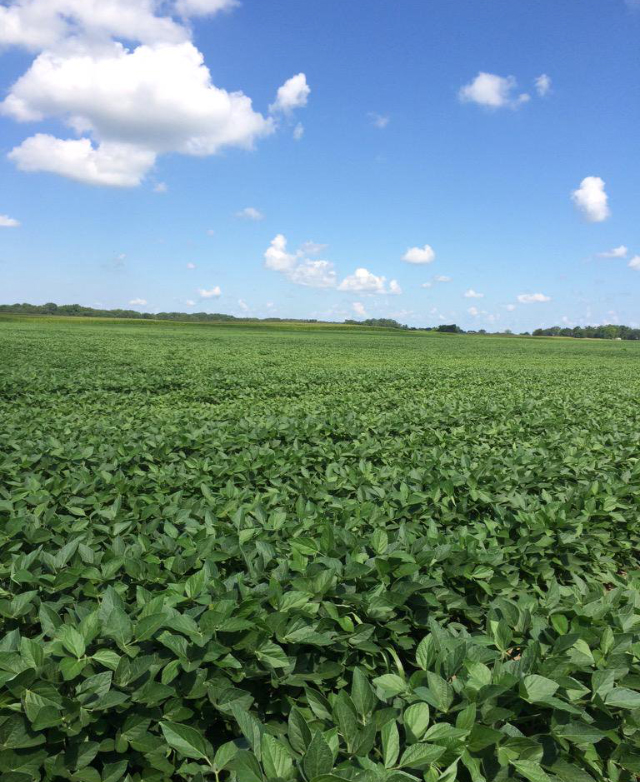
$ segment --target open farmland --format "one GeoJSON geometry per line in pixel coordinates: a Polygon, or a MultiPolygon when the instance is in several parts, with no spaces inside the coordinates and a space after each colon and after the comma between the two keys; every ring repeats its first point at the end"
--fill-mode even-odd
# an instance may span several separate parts
{"type": "Polygon", "coordinates": [[[626,782],[640,776],[640,523],[640,343],[453,336],[340,327],[240,326],[2,317],[0,326],[0,770],[6,782],[65,779],[87,782],[187,780],[327,782],[500,781],[626,782]]]}

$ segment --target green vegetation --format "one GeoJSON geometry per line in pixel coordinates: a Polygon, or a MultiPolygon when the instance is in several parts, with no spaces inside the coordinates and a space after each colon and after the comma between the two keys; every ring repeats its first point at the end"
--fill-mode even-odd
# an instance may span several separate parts
{"type": "MultiPolygon", "coordinates": [[[[48,303],[41,305],[33,305],[28,303],[0,304],[0,314],[12,314],[96,318],[160,320],[191,322],[238,323],[318,323],[316,319],[306,320],[297,320],[273,317],[263,319],[248,317],[241,317],[220,313],[194,312],[166,312],[154,313],[120,309],[108,310],[92,308],[77,304],[63,305],[48,303]]],[[[622,325],[602,325],[604,326],[562,328],[558,326],[545,329],[540,328],[533,331],[533,336],[557,336],[581,338],[640,340],[640,330],[622,325]]],[[[392,318],[370,318],[358,321],[350,319],[345,320],[344,324],[358,326],[415,330],[436,331],[442,333],[465,334],[464,330],[455,324],[426,327],[419,329],[402,324],[392,318]]],[[[468,333],[486,335],[485,329],[468,333]]],[[[511,335],[511,331],[507,329],[503,334],[511,335]]]]}
{"type": "Polygon", "coordinates": [[[545,329],[536,329],[533,333],[534,336],[559,336],[579,338],[585,338],[635,340],[640,340],[640,329],[622,325],[609,325],[579,327],[561,327],[557,326],[545,329]]]}
{"type": "Polygon", "coordinates": [[[630,343],[456,336],[340,326],[208,325],[0,316],[0,683],[0,774],[3,781],[154,782],[177,780],[236,782],[505,782],[630,782],[640,774],[640,599],[638,500],[640,489],[640,346],[630,343]]]}

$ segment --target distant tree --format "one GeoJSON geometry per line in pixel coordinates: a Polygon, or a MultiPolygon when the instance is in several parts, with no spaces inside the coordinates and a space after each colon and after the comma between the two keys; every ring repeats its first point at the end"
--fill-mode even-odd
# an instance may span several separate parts
{"type": "Polygon", "coordinates": [[[465,332],[455,324],[451,324],[447,325],[443,324],[438,326],[436,330],[441,333],[452,333],[461,334],[465,332]]]}

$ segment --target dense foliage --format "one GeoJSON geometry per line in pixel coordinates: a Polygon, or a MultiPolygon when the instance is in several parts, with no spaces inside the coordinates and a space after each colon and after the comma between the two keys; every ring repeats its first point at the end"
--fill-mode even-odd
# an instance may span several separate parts
{"type": "Polygon", "coordinates": [[[374,330],[73,321],[0,317],[0,651],[0,773],[3,781],[60,780],[115,782],[216,779],[225,782],[481,782],[510,781],[627,782],[640,775],[640,603],[638,499],[640,488],[640,352],[634,344],[464,337],[374,330]]]}
{"type": "Polygon", "coordinates": [[[635,340],[640,340],[640,329],[622,325],[607,324],[598,326],[586,326],[564,327],[556,326],[549,328],[540,328],[533,331],[533,336],[558,336],[578,338],[635,340]]]}

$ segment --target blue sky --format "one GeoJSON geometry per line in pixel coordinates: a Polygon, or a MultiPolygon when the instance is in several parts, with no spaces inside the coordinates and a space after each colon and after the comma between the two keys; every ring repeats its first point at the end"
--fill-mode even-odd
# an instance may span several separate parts
{"type": "Polygon", "coordinates": [[[0,7],[1,104],[0,127],[0,301],[67,302],[150,311],[173,310],[330,319],[392,317],[415,326],[454,321],[466,328],[529,330],[541,325],[617,322],[639,325],[640,278],[638,42],[640,6],[620,0],[519,1],[435,0],[170,0],[11,0],[0,7]]]}

